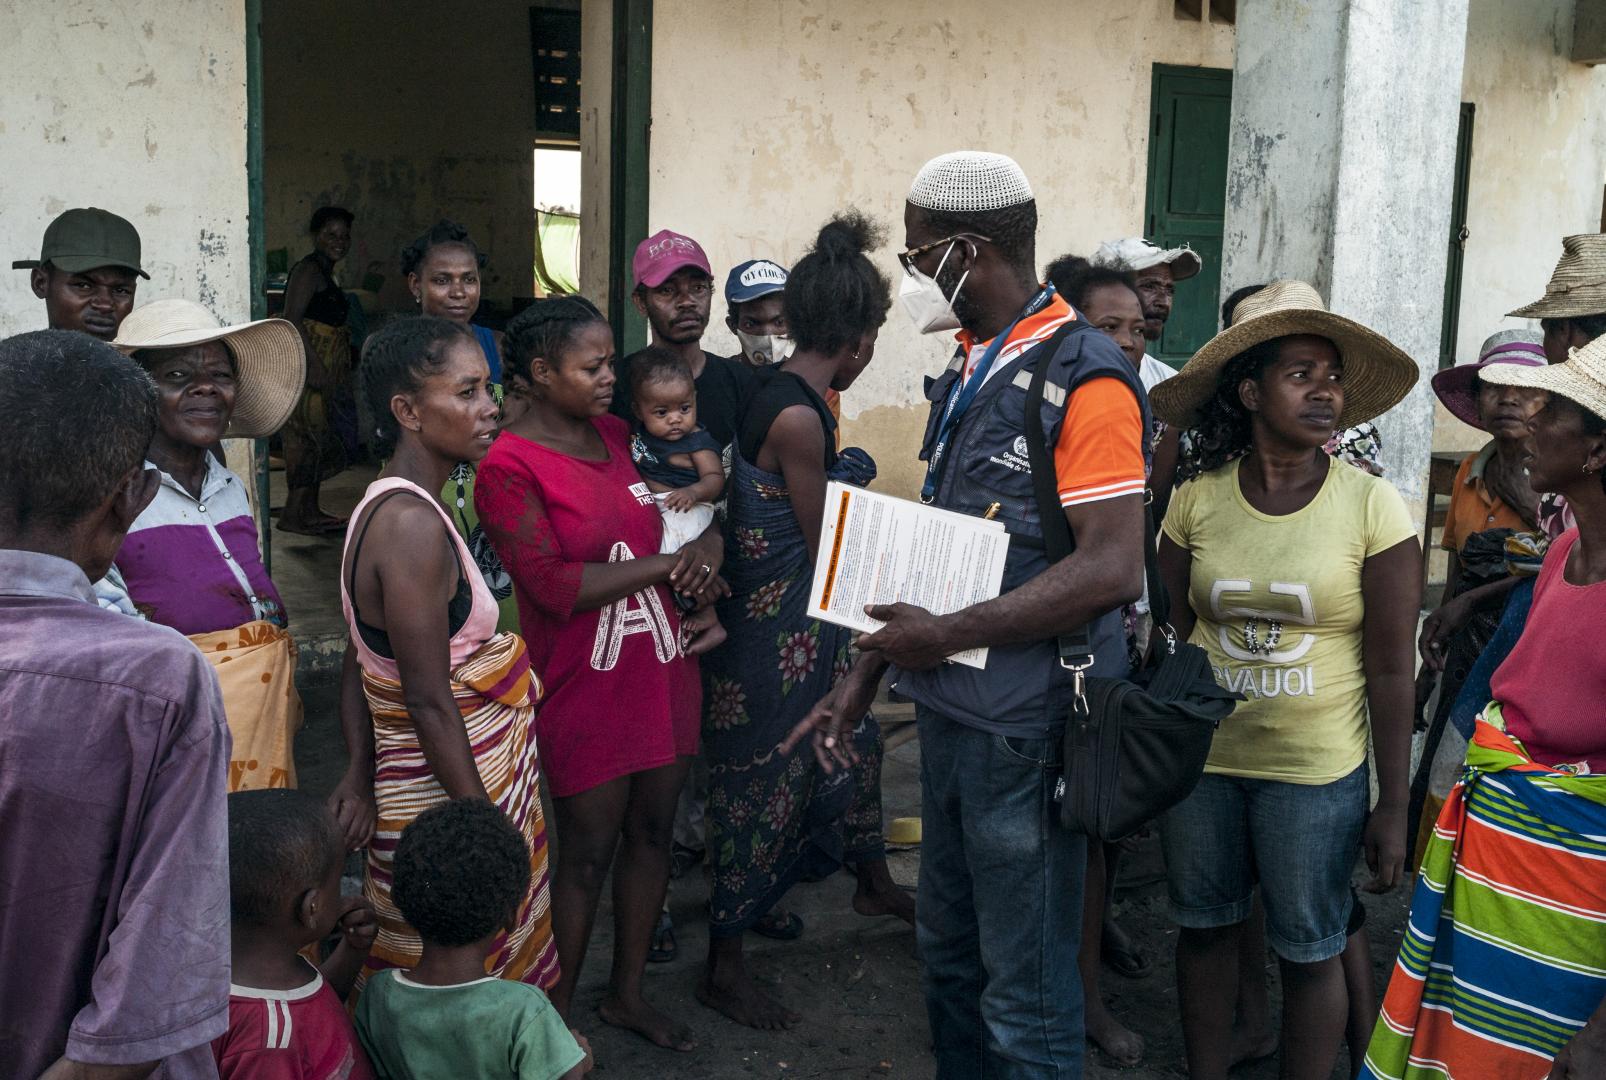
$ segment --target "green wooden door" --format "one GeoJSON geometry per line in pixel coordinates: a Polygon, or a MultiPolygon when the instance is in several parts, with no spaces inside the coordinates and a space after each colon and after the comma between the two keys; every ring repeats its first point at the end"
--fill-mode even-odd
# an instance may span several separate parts
{"type": "Polygon", "coordinates": [[[1172,312],[1160,341],[1149,346],[1151,354],[1178,368],[1217,330],[1232,77],[1231,70],[1155,65],[1153,70],[1145,236],[1158,245],[1169,248],[1186,243],[1201,256],[1202,271],[1177,286],[1172,312]]]}

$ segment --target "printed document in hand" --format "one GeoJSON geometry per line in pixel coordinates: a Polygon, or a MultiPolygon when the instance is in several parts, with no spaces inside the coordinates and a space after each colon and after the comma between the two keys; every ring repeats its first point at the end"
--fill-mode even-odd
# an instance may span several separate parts
{"type": "MultiPolygon", "coordinates": [[[[809,615],[866,633],[885,625],[865,614],[865,606],[906,602],[942,616],[999,595],[1010,536],[1001,523],[953,512],[831,481],[828,488],[809,606],[809,615]]],[[[953,655],[951,661],[984,669],[988,650],[980,647],[953,655]]]]}

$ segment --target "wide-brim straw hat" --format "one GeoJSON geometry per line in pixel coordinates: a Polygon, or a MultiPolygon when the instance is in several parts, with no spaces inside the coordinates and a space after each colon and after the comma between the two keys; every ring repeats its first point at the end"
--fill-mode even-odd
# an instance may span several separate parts
{"type": "Polygon", "coordinates": [[[1198,410],[1216,393],[1223,369],[1231,360],[1256,345],[1284,336],[1309,335],[1331,340],[1343,360],[1344,405],[1335,427],[1345,429],[1380,415],[1401,401],[1418,379],[1418,366],[1407,354],[1374,330],[1327,310],[1320,294],[1309,284],[1295,279],[1274,282],[1238,303],[1233,323],[1205,344],[1175,376],[1157,385],[1149,395],[1155,414],[1172,426],[1193,427],[1198,421],[1198,410]]]}
{"type": "Polygon", "coordinates": [[[176,349],[217,341],[225,342],[235,362],[237,387],[233,411],[225,438],[259,438],[269,436],[283,425],[296,405],[305,383],[306,359],[302,337],[292,322],[274,318],[225,327],[201,304],[185,299],[165,299],[152,302],[131,312],[123,321],[113,345],[126,354],[145,349],[176,349]]]}
{"type": "Polygon", "coordinates": [[[1511,317],[1534,318],[1574,318],[1606,313],[1606,233],[1569,235],[1563,239],[1564,252],[1555,269],[1542,298],[1508,313],[1511,317]]]}
{"type": "Polygon", "coordinates": [[[1498,331],[1485,340],[1476,361],[1441,370],[1432,377],[1431,385],[1438,398],[1458,420],[1480,430],[1487,430],[1479,415],[1476,386],[1481,373],[1491,366],[1510,365],[1534,367],[1546,365],[1542,335],[1536,331],[1524,329],[1498,331]]]}
{"type": "Polygon", "coordinates": [[[1598,417],[1606,420],[1606,335],[1602,335],[1583,346],[1569,350],[1569,359],[1561,364],[1539,367],[1497,366],[1484,370],[1482,377],[1489,382],[1544,390],[1568,399],[1598,417]]]}

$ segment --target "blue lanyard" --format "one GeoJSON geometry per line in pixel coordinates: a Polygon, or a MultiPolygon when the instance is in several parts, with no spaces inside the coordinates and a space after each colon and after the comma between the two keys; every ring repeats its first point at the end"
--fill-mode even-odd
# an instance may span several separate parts
{"type": "Polygon", "coordinates": [[[921,491],[921,502],[930,504],[935,496],[942,462],[955,426],[966,412],[985,382],[992,365],[1018,323],[1045,308],[1055,296],[1055,286],[1049,285],[1044,287],[1004,329],[993,338],[968,379],[961,376],[951,385],[928,460],[927,474],[921,491]]]}

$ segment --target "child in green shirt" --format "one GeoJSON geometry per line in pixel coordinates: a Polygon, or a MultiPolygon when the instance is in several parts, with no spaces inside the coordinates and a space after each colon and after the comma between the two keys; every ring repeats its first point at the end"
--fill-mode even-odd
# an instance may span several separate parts
{"type": "Polygon", "coordinates": [[[568,1029],[544,993],[536,986],[486,976],[485,959],[499,934],[514,927],[516,909],[528,886],[529,856],[522,835],[494,805],[481,799],[459,799],[425,812],[403,831],[395,853],[393,897],[403,916],[418,931],[423,943],[422,959],[411,971],[385,970],[370,979],[356,1009],[357,1030],[379,1080],[575,1080],[591,1070],[591,1055],[584,1039],[568,1029]]]}

